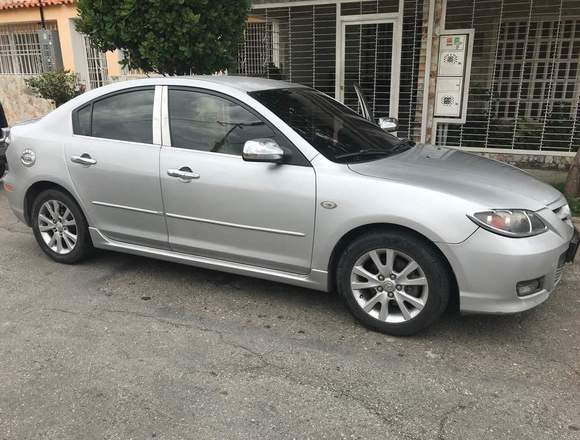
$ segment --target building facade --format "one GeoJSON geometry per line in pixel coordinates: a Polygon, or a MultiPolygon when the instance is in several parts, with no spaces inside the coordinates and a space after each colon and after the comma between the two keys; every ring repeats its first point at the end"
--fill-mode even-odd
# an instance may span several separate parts
{"type": "Polygon", "coordinates": [[[245,42],[240,49],[238,73],[281,78],[310,85],[331,95],[356,109],[357,105],[353,84],[358,83],[365,92],[376,115],[398,117],[400,124],[399,135],[423,142],[456,147],[518,161],[517,157],[534,162],[566,164],[580,147],[580,68],[580,0],[307,0],[254,0],[252,15],[247,25],[245,42]]]}
{"type": "MultiPolygon", "coordinates": [[[[561,167],[571,160],[580,145],[580,0],[253,0],[253,8],[246,25],[244,40],[240,47],[237,64],[228,73],[282,79],[313,86],[357,110],[358,106],[353,84],[358,84],[364,91],[375,115],[396,117],[399,121],[398,135],[419,141],[460,148],[518,162],[522,159],[561,167]]],[[[103,54],[95,50],[84,36],[77,32],[74,25],[77,15],[74,0],[43,0],[47,30],[52,31],[59,50],[54,55],[65,69],[75,70],[88,89],[102,85],[123,74],[118,53],[103,54]]],[[[38,0],[0,0],[0,79],[16,75],[33,75],[42,71],[42,39],[38,0]]]]}

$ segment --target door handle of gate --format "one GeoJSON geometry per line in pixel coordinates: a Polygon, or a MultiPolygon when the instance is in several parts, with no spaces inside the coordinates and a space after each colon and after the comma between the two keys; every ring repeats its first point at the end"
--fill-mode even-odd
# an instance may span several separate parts
{"type": "Polygon", "coordinates": [[[97,162],[94,158],[93,160],[90,155],[86,153],[83,154],[79,156],[72,156],[71,158],[71,162],[87,166],[91,166],[97,164],[97,162]]]}
{"type": "Polygon", "coordinates": [[[175,177],[185,181],[189,181],[195,179],[199,179],[200,177],[201,176],[197,173],[193,172],[192,171],[189,167],[183,167],[179,169],[168,169],[167,174],[171,177],[175,177]]]}

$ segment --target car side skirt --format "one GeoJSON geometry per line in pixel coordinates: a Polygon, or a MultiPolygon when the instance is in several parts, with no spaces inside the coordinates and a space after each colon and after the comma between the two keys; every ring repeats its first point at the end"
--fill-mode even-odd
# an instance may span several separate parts
{"type": "Polygon", "coordinates": [[[96,228],[90,227],[89,230],[94,247],[102,249],[141,256],[203,268],[269,280],[312,289],[326,291],[328,284],[328,275],[327,271],[313,270],[307,275],[301,275],[222,260],[181,253],[170,250],[153,248],[145,246],[120,242],[109,238],[96,228]]]}

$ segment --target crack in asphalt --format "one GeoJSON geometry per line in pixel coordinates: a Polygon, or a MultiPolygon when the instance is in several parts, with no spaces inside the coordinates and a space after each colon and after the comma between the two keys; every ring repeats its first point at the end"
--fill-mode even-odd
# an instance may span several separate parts
{"type": "Polygon", "coordinates": [[[439,428],[437,436],[437,440],[446,440],[446,427],[448,423],[451,416],[458,412],[462,410],[468,409],[468,406],[463,404],[457,404],[442,414],[439,420],[439,428]]]}

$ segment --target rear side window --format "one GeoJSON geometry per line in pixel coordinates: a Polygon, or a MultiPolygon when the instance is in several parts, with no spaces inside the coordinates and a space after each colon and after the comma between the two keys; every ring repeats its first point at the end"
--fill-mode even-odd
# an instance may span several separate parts
{"type": "Polygon", "coordinates": [[[78,121],[78,130],[75,131],[76,134],[82,134],[80,135],[90,136],[91,130],[90,132],[91,126],[91,112],[92,108],[91,104],[90,104],[80,109],[77,113],[78,121]]]}
{"type": "Polygon", "coordinates": [[[153,143],[153,129],[152,125],[155,89],[141,89],[117,94],[95,101],[90,105],[77,110],[76,115],[75,134],[140,143],[153,143]]]}

